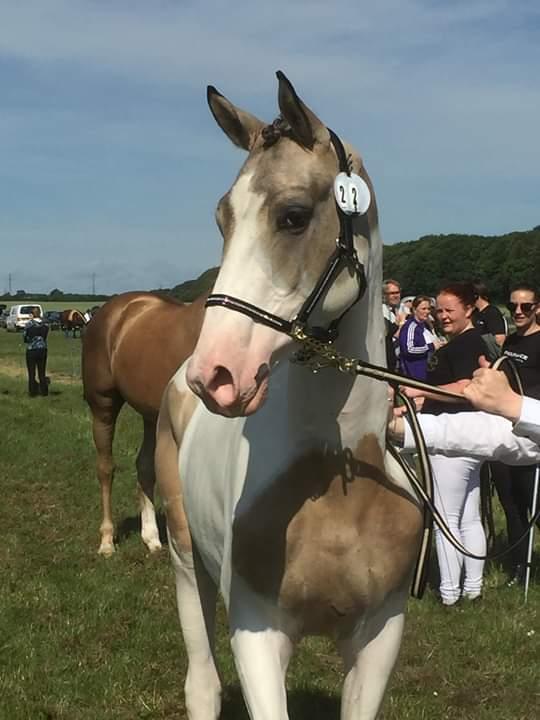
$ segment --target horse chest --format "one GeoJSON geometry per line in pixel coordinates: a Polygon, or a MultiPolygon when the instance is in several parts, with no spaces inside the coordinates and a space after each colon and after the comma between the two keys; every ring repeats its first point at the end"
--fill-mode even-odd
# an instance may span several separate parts
{"type": "Polygon", "coordinates": [[[415,557],[421,523],[420,513],[408,497],[389,483],[375,465],[355,462],[355,471],[341,466],[343,458],[314,454],[300,461],[247,507],[237,514],[233,525],[232,546],[232,567],[258,593],[270,599],[287,612],[300,618],[304,632],[331,632],[344,623],[356,618],[368,607],[379,604],[389,593],[402,587],[408,580],[415,557]]]}

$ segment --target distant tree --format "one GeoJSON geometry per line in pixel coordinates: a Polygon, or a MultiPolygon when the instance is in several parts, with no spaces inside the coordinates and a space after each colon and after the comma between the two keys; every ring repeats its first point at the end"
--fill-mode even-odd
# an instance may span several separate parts
{"type": "Polygon", "coordinates": [[[17,298],[18,297],[23,297],[27,294],[25,290],[20,289],[18,290],[17,290],[15,294],[17,298]]]}
{"type": "Polygon", "coordinates": [[[200,275],[197,279],[184,282],[167,291],[163,290],[158,292],[170,295],[183,302],[191,302],[205,293],[209,292],[215,281],[219,268],[215,267],[207,270],[200,275]]]}
{"type": "Polygon", "coordinates": [[[55,288],[49,292],[49,297],[52,299],[60,299],[64,297],[64,292],[57,288],[55,288]]]}

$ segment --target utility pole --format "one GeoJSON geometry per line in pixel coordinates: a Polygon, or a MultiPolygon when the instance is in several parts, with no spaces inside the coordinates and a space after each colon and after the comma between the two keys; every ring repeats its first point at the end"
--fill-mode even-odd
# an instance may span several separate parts
{"type": "Polygon", "coordinates": [[[8,279],[9,293],[11,296],[12,292],[12,274],[10,273],[8,275],[8,279]]]}
{"type": "Polygon", "coordinates": [[[92,295],[96,296],[95,295],[96,293],[95,288],[95,284],[96,274],[94,271],[92,274],[92,295]]]}

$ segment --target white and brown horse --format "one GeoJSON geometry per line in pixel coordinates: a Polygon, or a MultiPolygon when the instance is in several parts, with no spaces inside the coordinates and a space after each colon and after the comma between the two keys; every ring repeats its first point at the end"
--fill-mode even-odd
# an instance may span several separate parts
{"type": "Polygon", "coordinates": [[[67,338],[71,332],[72,338],[81,337],[83,333],[83,330],[87,323],[87,321],[82,313],[77,309],[67,309],[61,312],[61,328],[67,338]]]}
{"type": "Polygon", "coordinates": [[[82,372],[84,396],[91,410],[93,435],[97,456],[97,474],[101,492],[102,513],[100,554],[109,555],[114,552],[114,530],[111,499],[114,472],[113,441],[118,414],[125,402],[142,416],[144,431],[143,439],[136,462],[141,514],[141,537],[151,552],[161,547],[154,509],[154,455],[156,424],[162,393],[172,375],[193,351],[203,319],[205,296],[188,305],[147,293],[131,292],[118,295],[100,308],[86,327],[82,343],[82,372]]]}
{"type": "MultiPolygon", "coordinates": [[[[233,105],[212,87],[207,95],[215,120],[233,142],[250,153],[236,180],[218,204],[217,221],[224,238],[223,261],[193,357],[175,375],[164,394],[158,422],[156,457],[157,480],[165,507],[177,588],[178,609],[189,660],[185,689],[190,720],[216,720],[220,711],[220,681],[214,661],[213,634],[216,593],[219,588],[228,609],[232,650],[251,720],[284,720],[287,716],[285,674],[295,643],[306,633],[332,636],[343,659],[345,675],[341,717],[345,720],[372,720],[377,714],[400,646],[407,595],[422,527],[421,511],[402,471],[385,451],[387,388],[384,383],[327,370],[315,375],[288,361],[296,346],[291,337],[273,328],[301,314],[336,250],[336,238],[342,238],[334,181],[343,163],[331,133],[298,97],[284,74],[278,73],[280,119],[269,126],[233,105]]],[[[376,364],[384,364],[383,320],[380,307],[382,248],[373,191],[368,211],[353,218],[351,242],[368,287],[358,302],[360,278],[354,263],[341,264],[308,313],[310,325],[326,327],[340,317],[336,349],[376,364]]],[[[359,155],[349,147],[351,168],[368,188],[372,186],[359,155]]]]}

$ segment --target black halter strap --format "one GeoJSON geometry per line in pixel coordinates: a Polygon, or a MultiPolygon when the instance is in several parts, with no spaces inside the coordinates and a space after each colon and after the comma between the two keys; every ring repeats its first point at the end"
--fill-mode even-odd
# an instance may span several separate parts
{"type": "MultiPolygon", "coordinates": [[[[354,246],[354,237],[352,217],[344,213],[336,203],[336,208],[340,225],[340,232],[335,248],[328,261],[324,271],[298,313],[292,320],[286,320],[239,298],[223,293],[211,293],[206,302],[206,307],[221,306],[241,313],[260,323],[278,331],[290,334],[295,326],[305,327],[309,335],[324,342],[334,341],[338,334],[340,322],[345,315],[364,295],[367,285],[364,267],[359,259],[354,246]],[[321,299],[331,286],[338,274],[344,266],[350,268],[357,277],[359,288],[357,297],[343,313],[326,327],[308,327],[309,319],[321,299]]],[[[339,171],[351,175],[350,161],[340,139],[330,128],[328,131],[339,162],[339,171]]]]}

